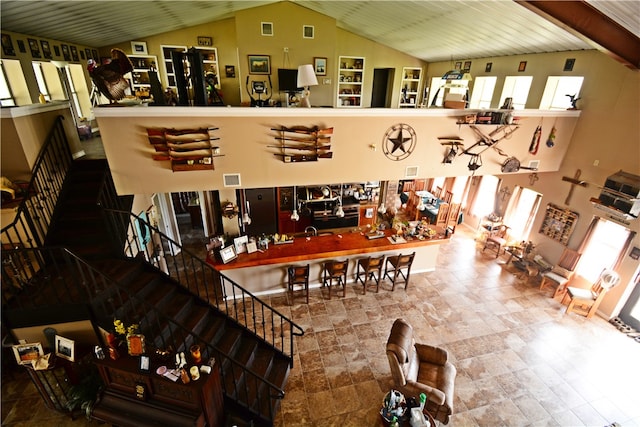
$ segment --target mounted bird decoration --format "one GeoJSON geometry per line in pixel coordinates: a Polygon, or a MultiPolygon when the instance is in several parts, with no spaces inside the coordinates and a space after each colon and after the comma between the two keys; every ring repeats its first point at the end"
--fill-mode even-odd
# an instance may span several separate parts
{"type": "Polygon", "coordinates": [[[100,93],[104,95],[112,104],[124,98],[126,94],[126,90],[130,88],[129,81],[123,76],[133,70],[133,65],[125,52],[120,49],[115,48],[111,50],[111,60],[108,64],[98,65],[93,59],[89,59],[87,67],[89,74],[100,93]]]}

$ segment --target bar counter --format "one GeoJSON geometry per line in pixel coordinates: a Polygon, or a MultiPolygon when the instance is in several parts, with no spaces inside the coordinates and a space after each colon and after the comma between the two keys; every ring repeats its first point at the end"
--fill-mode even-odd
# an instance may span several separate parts
{"type": "Polygon", "coordinates": [[[348,282],[354,282],[357,260],[368,256],[393,255],[416,252],[411,272],[415,273],[434,270],[440,245],[449,241],[441,232],[432,238],[422,240],[413,238],[402,243],[392,243],[389,237],[395,234],[395,230],[386,230],[384,237],[369,240],[363,232],[349,232],[324,236],[302,237],[295,238],[292,243],[276,244],[271,243],[266,251],[240,254],[236,259],[226,264],[209,255],[206,262],[254,294],[283,292],[287,290],[286,268],[290,265],[299,265],[310,264],[310,287],[320,286],[322,279],[322,266],[325,261],[332,259],[349,260],[347,278],[348,282]]]}

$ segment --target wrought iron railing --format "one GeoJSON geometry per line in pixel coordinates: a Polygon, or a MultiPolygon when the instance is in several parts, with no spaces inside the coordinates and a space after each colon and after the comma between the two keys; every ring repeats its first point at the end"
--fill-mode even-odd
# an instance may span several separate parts
{"type": "MultiPolygon", "coordinates": [[[[63,247],[44,247],[46,248],[14,249],[6,250],[2,255],[16,261],[16,266],[23,269],[31,268],[35,273],[27,285],[39,292],[30,293],[23,298],[18,295],[13,298],[11,309],[21,309],[36,308],[47,305],[58,304],[88,303],[92,306],[94,315],[98,318],[109,319],[118,318],[128,325],[135,323],[140,326],[140,332],[150,340],[150,345],[159,348],[173,348],[176,352],[187,351],[192,344],[200,344],[204,360],[214,357],[221,366],[222,383],[225,394],[236,398],[238,403],[269,420],[275,419],[273,400],[284,397],[284,391],[210,343],[203,337],[166,315],[156,307],[99,271],[63,247]],[[39,281],[47,282],[46,286],[39,281]]],[[[6,265],[2,264],[4,280],[6,265]]]]}
{"type": "Polygon", "coordinates": [[[73,161],[73,157],[68,142],[62,121],[64,120],[63,116],[58,116],[43,145],[34,165],[30,182],[25,192],[26,196],[17,209],[14,221],[0,230],[0,239],[5,248],[29,248],[42,246],[51,223],[55,207],[68,171],[73,161]]]}
{"type": "Polygon", "coordinates": [[[304,330],[284,315],[232,280],[219,272],[197,255],[182,247],[144,219],[130,212],[104,209],[105,218],[110,235],[127,236],[124,245],[119,247],[127,258],[141,257],[204,301],[215,307],[290,358],[293,365],[294,337],[304,335],[304,330]]]}

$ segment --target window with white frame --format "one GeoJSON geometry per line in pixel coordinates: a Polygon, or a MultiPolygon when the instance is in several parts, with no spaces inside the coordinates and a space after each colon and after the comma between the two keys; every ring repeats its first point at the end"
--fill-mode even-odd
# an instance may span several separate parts
{"type": "Polygon", "coordinates": [[[530,189],[516,186],[507,206],[504,222],[510,227],[509,233],[512,238],[518,241],[527,240],[531,230],[534,219],[540,205],[542,195],[530,189]]]}
{"type": "Polygon", "coordinates": [[[445,93],[450,94],[455,94],[468,95],[468,80],[456,80],[455,83],[451,83],[447,84],[447,80],[440,77],[435,77],[431,79],[431,85],[428,105],[433,106],[442,107],[444,104],[445,93]]]}
{"type": "Polygon", "coordinates": [[[18,60],[2,59],[0,62],[2,66],[2,70],[8,88],[14,101],[16,106],[29,105],[33,103],[20,61],[18,60]]]}
{"type": "Polygon", "coordinates": [[[533,77],[531,76],[506,76],[501,96],[499,105],[502,106],[506,98],[512,98],[512,105],[514,109],[524,109],[526,104],[533,77]]]}
{"type": "Polygon", "coordinates": [[[578,98],[583,83],[584,77],[580,76],[549,76],[541,99],[539,109],[552,110],[566,110],[573,107],[571,97],[578,98]]]}
{"type": "Polygon", "coordinates": [[[597,281],[603,269],[613,267],[620,256],[621,252],[625,246],[625,243],[629,237],[630,230],[621,225],[611,221],[599,218],[596,225],[589,237],[588,243],[584,249],[575,270],[577,274],[583,277],[593,283],[597,281]]]}
{"type": "Polygon", "coordinates": [[[473,89],[470,100],[469,108],[482,109],[490,108],[497,78],[494,76],[488,76],[484,77],[475,77],[473,84],[473,89]]]}
{"type": "Polygon", "coordinates": [[[463,205],[466,200],[466,194],[465,192],[469,178],[470,177],[465,175],[461,176],[455,177],[454,183],[451,190],[453,194],[452,203],[459,203],[463,205]]]}
{"type": "Polygon", "coordinates": [[[36,79],[38,87],[39,93],[43,95],[44,99],[47,101],[51,101],[51,97],[44,75],[41,62],[33,62],[32,65],[36,79]]]}
{"type": "Polygon", "coordinates": [[[485,175],[481,177],[479,187],[471,210],[472,214],[478,217],[484,217],[494,212],[496,195],[499,182],[498,178],[492,175],[485,175]]]}

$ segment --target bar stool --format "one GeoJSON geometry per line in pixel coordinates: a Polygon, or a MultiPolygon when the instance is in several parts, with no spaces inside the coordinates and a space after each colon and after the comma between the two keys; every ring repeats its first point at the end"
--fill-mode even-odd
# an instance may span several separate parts
{"type": "Polygon", "coordinates": [[[287,270],[288,274],[288,290],[291,296],[291,300],[293,303],[293,294],[295,285],[303,285],[303,290],[306,295],[306,303],[309,304],[309,274],[310,268],[308,263],[306,266],[289,266],[287,270]]]}
{"type": "Polygon", "coordinates": [[[403,255],[401,254],[388,257],[385,266],[385,271],[384,278],[388,278],[392,283],[392,292],[395,288],[396,282],[399,276],[404,280],[406,291],[408,284],[412,263],[415,256],[415,251],[411,254],[403,255]]]}
{"type": "Polygon", "coordinates": [[[348,260],[342,261],[329,261],[325,262],[323,270],[323,286],[329,286],[329,299],[331,299],[331,288],[335,279],[337,285],[341,285],[343,289],[343,297],[347,296],[346,295],[346,280],[348,264],[348,260]]]}
{"type": "Polygon", "coordinates": [[[359,259],[357,263],[356,280],[355,278],[356,284],[360,280],[363,286],[363,294],[366,294],[367,286],[367,282],[370,280],[375,280],[376,288],[376,293],[379,292],[379,285],[382,274],[382,268],[384,263],[385,255],[378,257],[371,257],[359,259]]]}

